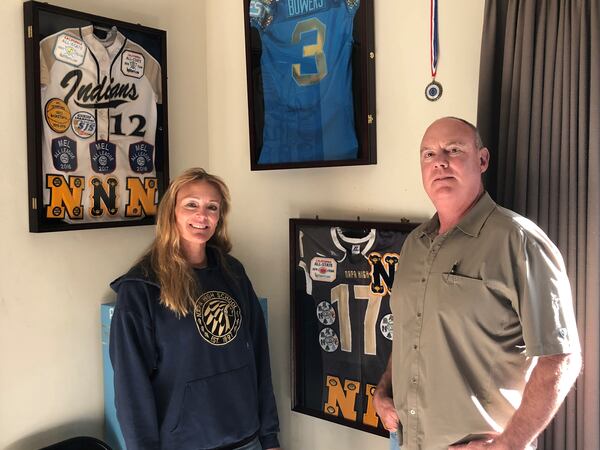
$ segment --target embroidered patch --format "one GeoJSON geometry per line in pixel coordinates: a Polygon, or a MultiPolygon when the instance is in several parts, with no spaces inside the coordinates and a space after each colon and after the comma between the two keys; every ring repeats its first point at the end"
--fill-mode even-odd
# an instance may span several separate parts
{"type": "Polygon", "coordinates": [[[336,316],[335,310],[331,304],[327,301],[323,301],[318,304],[316,314],[317,312],[317,317],[320,322],[324,325],[330,325],[335,322],[336,316]]]}
{"type": "Polygon", "coordinates": [[[148,173],[153,171],[153,156],[154,146],[148,143],[142,141],[136,143],[130,144],[128,157],[130,165],[132,171],[138,173],[148,173]]]}
{"type": "Polygon", "coordinates": [[[66,103],[62,100],[58,98],[52,98],[45,104],[45,115],[46,121],[52,130],[57,133],[64,133],[69,128],[71,117],[71,113],[66,103]]]}
{"type": "Polygon", "coordinates": [[[127,50],[122,53],[121,60],[121,70],[124,75],[140,79],[144,74],[145,60],[144,56],[140,53],[135,52],[127,50]]]}
{"type": "Polygon", "coordinates": [[[327,352],[331,353],[337,350],[339,346],[339,339],[337,335],[333,329],[329,328],[323,328],[319,334],[319,343],[322,349],[327,352]]]}
{"type": "Polygon", "coordinates": [[[389,340],[393,340],[393,315],[391,314],[387,314],[381,319],[380,324],[380,330],[382,334],[385,338],[389,340]]]}
{"type": "Polygon", "coordinates": [[[96,122],[95,117],[90,113],[85,111],[81,111],[74,114],[71,121],[71,127],[73,131],[77,136],[81,138],[86,139],[94,135],[96,131],[96,122]]]}
{"type": "Polygon", "coordinates": [[[80,66],[84,61],[87,49],[87,47],[83,40],[67,34],[62,34],[57,37],[53,53],[55,58],[58,60],[74,66],[80,66]]]}
{"type": "Polygon", "coordinates": [[[241,325],[241,310],[238,304],[231,296],[226,293],[218,291],[210,291],[205,293],[196,301],[194,309],[194,318],[199,332],[204,339],[209,343],[216,346],[224,345],[234,340],[237,335],[241,325]]]}
{"type": "Polygon", "coordinates": [[[249,6],[249,15],[251,20],[263,29],[267,28],[272,22],[274,18],[271,6],[273,0],[264,0],[260,1],[256,0],[251,0],[249,6]]]}
{"type": "Polygon", "coordinates": [[[71,175],[67,176],[68,180],[61,174],[53,174],[47,173],[45,186],[50,192],[49,204],[45,205],[46,213],[46,217],[52,219],[64,219],[66,213],[70,219],[83,219],[83,211],[81,203],[85,181],[85,177],[71,175]],[[56,202],[55,198],[62,199],[56,202]]]}
{"type": "Polygon", "coordinates": [[[332,258],[319,257],[315,257],[311,259],[310,270],[310,277],[315,281],[331,282],[335,281],[336,277],[337,262],[332,258]]]}
{"type": "Polygon", "coordinates": [[[51,150],[53,163],[55,170],[66,172],[75,171],[77,168],[77,143],[68,137],[65,136],[57,138],[51,140],[51,150]]]}
{"type": "Polygon", "coordinates": [[[91,165],[94,172],[103,174],[112,173],[116,167],[116,145],[105,140],[99,140],[89,144],[91,165]]]}

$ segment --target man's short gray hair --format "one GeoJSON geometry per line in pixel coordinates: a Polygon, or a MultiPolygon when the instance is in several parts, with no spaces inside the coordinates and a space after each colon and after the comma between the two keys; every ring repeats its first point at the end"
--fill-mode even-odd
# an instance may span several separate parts
{"type": "Polygon", "coordinates": [[[458,117],[452,116],[448,116],[444,118],[457,120],[465,124],[466,125],[473,131],[475,143],[477,150],[479,150],[484,147],[483,141],[482,140],[478,129],[475,125],[464,119],[458,117]]]}

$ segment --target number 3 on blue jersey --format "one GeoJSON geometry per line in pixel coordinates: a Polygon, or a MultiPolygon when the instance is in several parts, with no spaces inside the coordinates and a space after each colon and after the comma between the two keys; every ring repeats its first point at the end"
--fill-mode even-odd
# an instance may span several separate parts
{"type": "Polygon", "coordinates": [[[327,64],[325,55],[323,50],[326,36],[326,27],[318,18],[311,18],[297,23],[292,34],[292,44],[299,44],[303,34],[312,31],[316,31],[316,43],[303,46],[303,58],[313,57],[316,63],[317,73],[309,73],[303,74],[301,70],[301,63],[292,64],[292,71],[293,77],[297,84],[301,86],[313,85],[319,83],[327,74],[327,64]]]}

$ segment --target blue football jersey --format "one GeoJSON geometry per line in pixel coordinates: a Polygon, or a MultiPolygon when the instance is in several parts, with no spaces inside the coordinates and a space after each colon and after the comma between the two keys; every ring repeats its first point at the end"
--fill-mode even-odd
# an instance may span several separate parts
{"type": "Polygon", "coordinates": [[[355,159],[359,150],[354,125],[351,60],[353,41],[353,20],[359,5],[359,0],[252,0],[249,9],[251,24],[259,31],[262,46],[261,63],[264,103],[263,145],[258,162],[262,164],[311,161],[355,159]]]}

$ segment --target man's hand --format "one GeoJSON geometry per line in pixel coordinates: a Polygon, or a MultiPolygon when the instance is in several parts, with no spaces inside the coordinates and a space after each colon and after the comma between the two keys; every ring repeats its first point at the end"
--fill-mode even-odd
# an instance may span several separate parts
{"type": "Polygon", "coordinates": [[[521,403],[502,433],[483,440],[475,441],[462,445],[455,445],[448,448],[454,449],[521,450],[527,449],[529,445],[547,425],[556,412],[578,375],[581,367],[581,355],[577,353],[546,356],[540,356],[525,387],[521,403]]]}
{"type": "Polygon", "coordinates": [[[375,409],[381,419],[385,429],[391,432],[397,431],[399,426],[399,419],[392,397],[392,356],[390,355],[386,369],[381,378],[375,390],[373,401],[375,409]]]}
{"type": "Polygon", "coordinates": [[[399,422],[399,418],[395,407],[392,398],[386,396],[380,395],[376,395],[373,400],[376,411],[382,421],[384,428],[390,432],[394,432],[398,430],[399,422]]]}
{"type": "Polygon", "coordinates": [[[459,444],[450,446],[449,449],[454,450],[460,450],[464,449],[473,450],[526,450],[525,448],[521,449],[511,448],[503,444],[498,438],[500,434],[490,434],[489,438],[485,439],[476,440],[469,442],[465,444],[459,444]]]}

